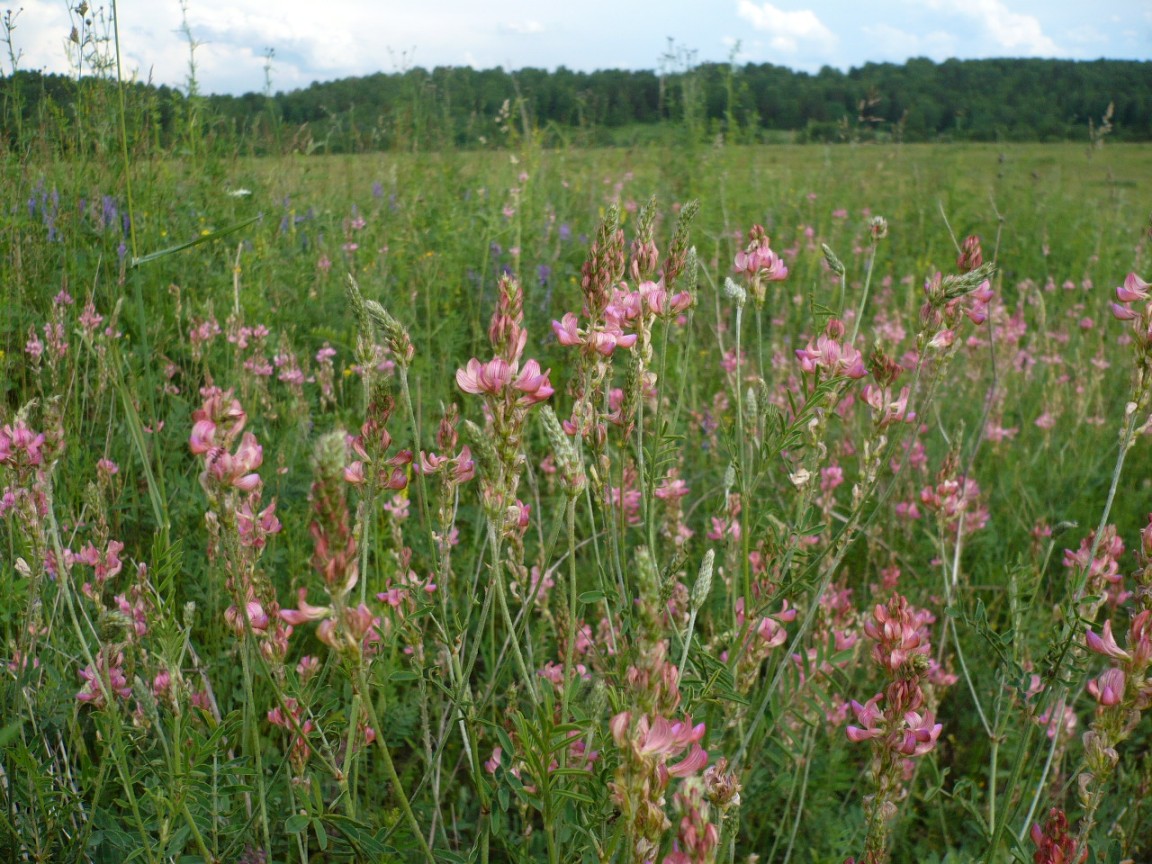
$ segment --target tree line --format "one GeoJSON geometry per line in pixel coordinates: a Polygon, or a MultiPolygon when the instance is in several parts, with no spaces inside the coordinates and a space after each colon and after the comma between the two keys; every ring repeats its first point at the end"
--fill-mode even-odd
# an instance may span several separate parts
{"type": "MultiPolygon", "coordinates": [[[[392,149],[413,150],[493,146],[526,132],[540,135],[545,146],[634,144],[676,136],[692,140],[828,142],[874,140],[910,141],[1049,141],[1103,139],[1152,141],[1152,62],[1103,60],[1089,62],[1045,59],[931,60],[917,57],[903,64],[869,63],[845,72],[827,66],[813,74],[770,64],[687,63],[659,71],[529,69],[414,68],[313,84],[295,91],[203,96],[168,87],[133,84],[127,92],[137,135],[170,147],[189,141],[244,142],[251,151],[357,152],[392,149]]],[[[22,71],[0,80],[6,144],[17,147],[29,134],[42,140],[46,122],[61,126],[104,109],[110,82],[22,71]]]]}

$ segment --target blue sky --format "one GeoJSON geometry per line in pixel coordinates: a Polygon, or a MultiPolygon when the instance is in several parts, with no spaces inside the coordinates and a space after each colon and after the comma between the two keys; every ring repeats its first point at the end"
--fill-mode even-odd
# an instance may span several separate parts
{"type": "MultiPolygon", "coordinates": [[[[939,61],[949,58],[1026,57],[1152,59],[1152,3],[1147,0],[889,0],[774,0],[534,0],[323,0],[185,0],[188,25],[197,47],[198,77],[202,91],[237,93],[263,90],[267,49],[274,49],[271,76],[273,90],[291,90],[317,81],[418,66],[539,67],[657,69],[671,41],[700,61],[767,62],[813,72],[825,64],[843,69],[869,62],[900,62],[919,55],[939,61]]],[[[181,30],[181,0],[119,0],[121,40],[126,74],[180,87],[187,81],[189,46],[181,30]]],[[[79,18],[66,0],[25,0],[12,37],[21,68],[58,72],[75,71],[67,37],[79,18]]],[[[91,0],[95,34],[101,33],[99,0],[91,0]]],[[[6,74],[11,66],[4,56],[0,62],[6,74]]]]}

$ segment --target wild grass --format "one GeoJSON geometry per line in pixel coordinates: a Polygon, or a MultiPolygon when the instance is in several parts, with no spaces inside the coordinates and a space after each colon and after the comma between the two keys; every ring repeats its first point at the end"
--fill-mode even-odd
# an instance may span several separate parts
{"type": "Polygon", "coordinates": [[[1115,319],[1110,307],[1129,272],[1149,275],[1147,148],[982,145],[540,150],[527,137],[490,152],[334,157],[224,158],[206,148],[117,159],[6,158],[0,334],[0,586],[3,645],[0,846],[9,860],[286,861],[1005,861],[1140,860],[1149,854],[1149,545],[1148,352],[1142,298],[1128,299],[1136,321],[1115,319]]]}

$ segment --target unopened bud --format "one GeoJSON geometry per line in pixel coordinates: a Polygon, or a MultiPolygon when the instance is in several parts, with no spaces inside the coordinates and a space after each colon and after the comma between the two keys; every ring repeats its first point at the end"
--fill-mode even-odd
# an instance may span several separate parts
{"type": "Polygon", "coordinates": [[[369,300],[363,302],[368,316],[381,331],[397,363],[405,368],[410,364],[415,352],[414,346],[408,333],[401,323],[390,314],[382,305],[375,301],[369,300]]]}
{"type": "Polygon", "coordinates": [[[742,308],[745,304],[747,299],[747,294],[744,288],[733,281],[730,277],[726,277],[724,284],[724,292],[725,296],[734,299],[738,307],[742,308]]]}
{"type": "Polygon", "coordinates": [[[983,262],[980,237],[971,235],[964,239],[957,261],[957,268],[962,272],[969,272],[981,266],[983,262]]]}
{"type": "Polygon", "coordinates": [[[715,555],[715,549],[708,549],[701,563],[697,579],[693,587],[691,597],[692,610],[696,611],[700,609],[706,601],[711,590],[715,555]]]}
{"type": "Polygon", "coordinates": [[[696,247],[692,246],[687,251],[683,276],[687,284],[687,289],[695,299],[696,294],[699,262],[696,247]]]}
{"type": "Polygon", "coordinates": [[[736,472],[735,463],[730,462],[726,468],[723,480],[723,488],[724,486],[726,496],[735,484],[736,478],[736,472]]]}
{"type": "Polygon", "coordinates": [[[555,455],[569,495],[575,497],[581,493],[586,483],[586,479],[577,455],[568,436],[564,432],[551,406],[545,405],[539,413],[545,428],[546,433],[555,455]]]}
{"type": "Polygon", "coordinates": [[[832,250],[827,244],[822,244],[821,246],[825,261],[832,271],[842,278],[845,276],[846,270],[845,266],[832,250]]]}

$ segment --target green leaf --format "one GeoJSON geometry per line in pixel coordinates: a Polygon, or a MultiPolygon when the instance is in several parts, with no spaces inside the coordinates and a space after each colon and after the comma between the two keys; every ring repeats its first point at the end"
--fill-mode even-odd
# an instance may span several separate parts
{"type": "Polygon", "coordinates": [[[317,841],[321,851],[326,851],[328,846],[328,836],[323,824],[319,818],[314,818],[310,821],[317,838],[317,841]]]}
{"type": "Polygon", "coordinates": [[[132,258],[128,266],[131,270],[143,264],[164,258],[185,250],[236,232],[262,219],[262,214],[258,214],[248,219],[226,228],[196,237],[192,240],[152,253],[139,257],[132,258]]]}
{"type": "Polygon", "coordinates": [[[0,749],[5,747],[18,736],[23,721],[17,720],[0,729],[0,749]]]}
{"type": "Polygon", "coordinates": [[[285,831],[290,834],[297,834],[304,830],[309,825],[310,817],[306,814],[295,814],[285,820],[285,831]]]}
{"type": "Polygon", "coordinates": [[[578,598],[580,604],[589,605],[603,601],[606,596],[605,592],[601,590],[592,590],[581,593],[578,598]]]}
{"type": "Polygon", "coordinates": [[[555,796],[565,798],[588,805],[592,805],[596,802],[591,796],[568,789],[557,788],[552,790],[555,796]]]}
{"type": "Polygon", "coordinates": [[[395,849],[383,842],[366,826],[348,817],[338,814],[330,814],[324,818],[329,826],[340,832],[352,847],[370,860],[397,860],[397,853],[395,849]]]}

